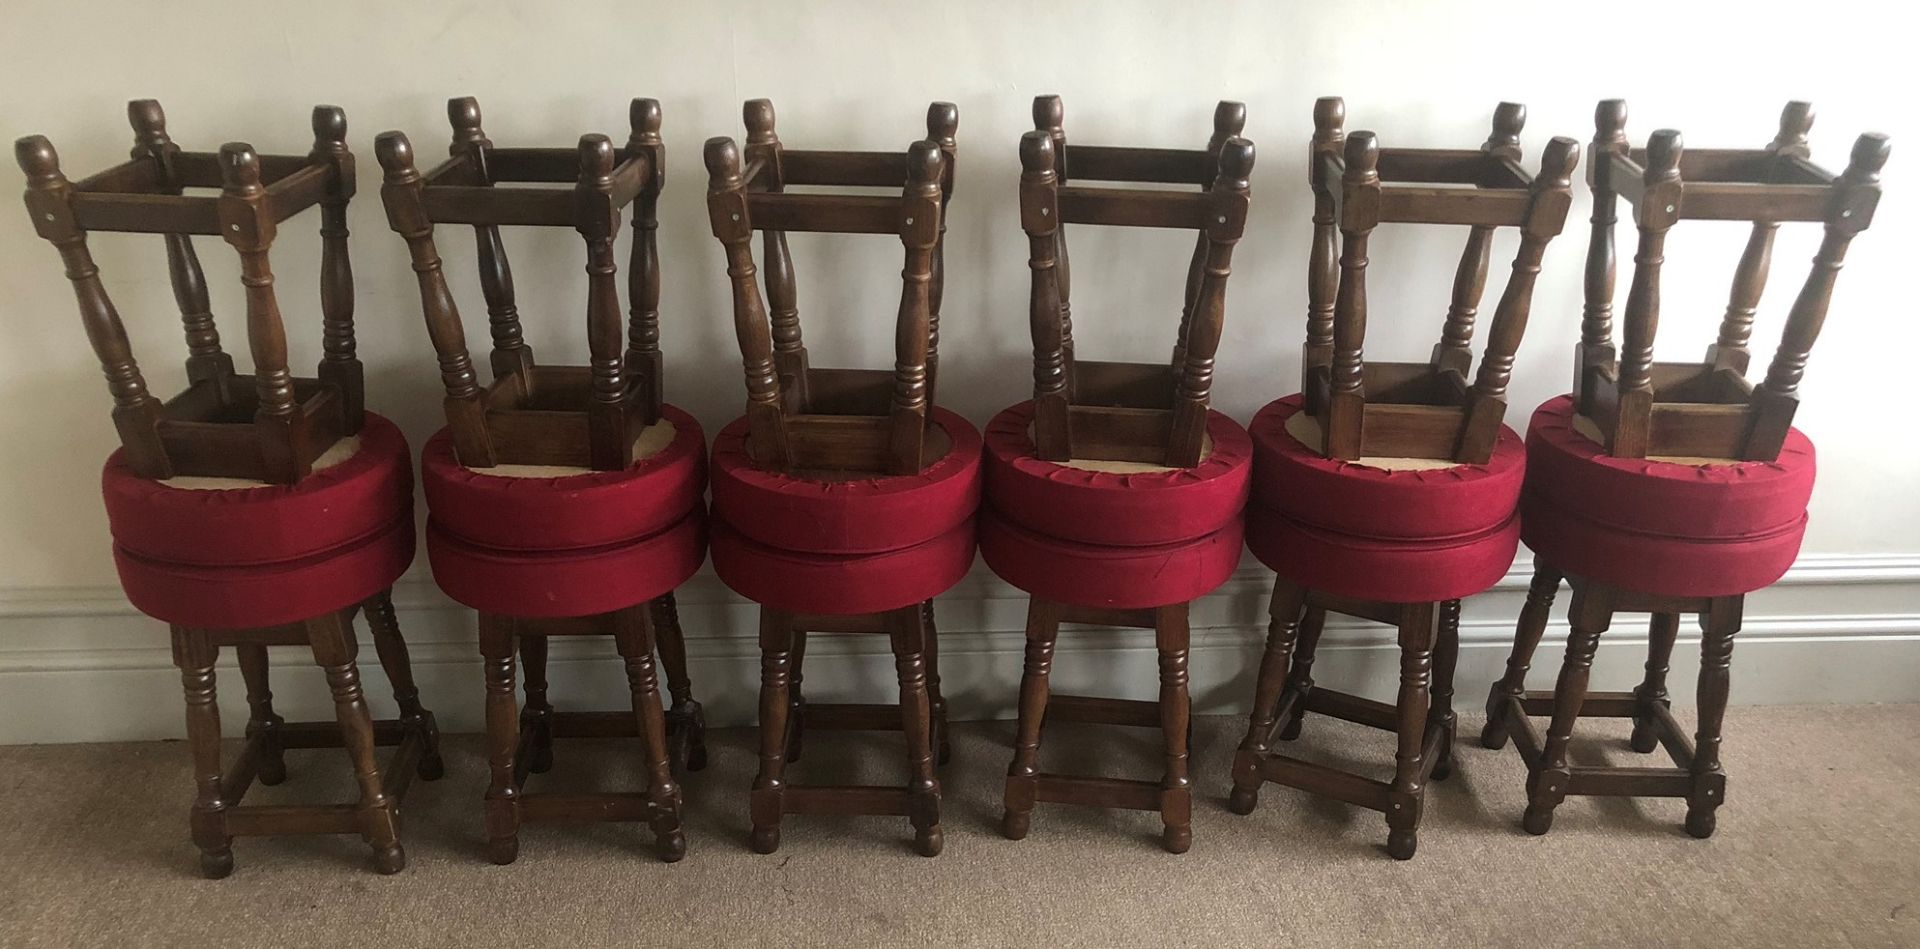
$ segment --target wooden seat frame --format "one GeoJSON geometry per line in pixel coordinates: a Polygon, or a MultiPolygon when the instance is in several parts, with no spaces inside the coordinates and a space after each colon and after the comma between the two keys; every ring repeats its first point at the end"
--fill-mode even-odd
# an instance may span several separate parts
{"type": "MultiPolygon", "coordinates": [[[[1061,99],[1050,95],[1034,99],[1035,130],[1022,136],[1021,217],[1030,242],[1031,324],[1034,347],[1034,438],[1038,456],[1045,460],[1096,459],[1193,467],[1203,460],[1214,360],[1225,319],[1225,292],[1233,249],[1244,231],[1254,153],[1252,144],[1238,136],[1246,121],[1244,104],[1222,101],[1215,109],[1212,135],[1205,150],[1066,145],[1061,99]],[[1065,226],[1069,224],[1179,228],[1197,230],[1178,333],[1170,362],[1145,364],[1075,360],[1073,352],[1065,226]],[[1068,184],[1069,180],[1146,182],[1196,189],[1132,190],[1068,184]]],[[[1005,785],[1002,833],[1012,840],[1027,836],[1035,803],[1062,803],[1159,811],[1163,823],[1162,844],[1169,852],[1184,853],[1192,846],[1188,668],[1190,602],[1140,609],[1107,609],[1075,605],[1031,596],[1016,748],[1005,785]],[[1062,623],[1154,630],[1160,670],[1160,697],[1147,701],[1051,694],[1049,680],[1055,642],[1062,623]],[[1048,719],[1161,728],[1166,760],[1160,781],[1132,780],[1041,772],[1038,746],[1048,719]]]]}
{"type": "MultiPolygon", "coordinates": [[[[1678,131],[1656,131],[1646,150],[1627,149],[1625,101],[1605,100],[1596,109],[1595,162],[1588,175],[1594,198],[1581,343],[1576,355],[1574,385],[1581,412],[1601,428],[1613,457],[1673,455],[1772,461],[1778,457],[1797,405],[1797,391],[1848,244],[1869,225],[1880,194],[1879,173],[1891,150],[1884,134],[1860,135],[1844,173],[1836,177],[1809,163],[1806,136],[1814,115],[1808,102],[1790,102],[1783,111],[1777,137],[1763,150],[1683,150],[1678,131]],[[1651,360],[1665,232],[1677,221],[1687,218],[1752,222],[1720,333],[1702,365],[1656,364],[1651,360]],[[1746,382],[1747,345],[1780,222],[1822,221],[1826,230],[1809,277],[1792,306],[1779,349],[1761,385],[1746,382]],[[1611,337],[1616,195],[1633,205],[1640,236],[1626,314],[1625,352],[1616,357],[1611,337]]],[[[1569,795],[1678,797],[1687,800],[1686,831],[1697,839],[1712,836],[1727,790],[1719,752],[1733,640],[1741,625],[1745,595],[1702,597],[1658,596],[1572,575],[1538,557],[1504,676],[1490,689],[1482,745],[1498,750],[1510,736],[1529,770],[1524,828],[1537,836],[1550,830],[1555,808],[1569,795]],[[1587,692],[1590,671],[1600,636],[1622,612],[1649,612],[1649,653],[1642,684],[1630,692],[1587,692]],[[1673,768],[1570,765],[1572,729],[1582,715],[1633,719],[1630,747],[1638,753],[1666,750],[1673,768]],[[1703,632],[1697,697],[1698,723],[1691,741],[1672,713],[1666,679],[1683,612],[1698,614],[1703,632]],[[1553,691],[1528,691],[1524,683],[1562,579],[1572,587],[1567,654],[1553,691]],[[1528,717],[1552,716],[1544,740],[1528,717]]]]}
{"type": "MultiPolygon", "coordinates": [[[[482,471],[500,464],[555,465],[618,471],[633,465],[632,445],[641,430],[660,419],[664,388],[658,328],[659,274],[656,209],[664,172],[660,105],[653,98],[631,100],[629,140],[619,151],[605,135],[582,135],[577,148],[496,148],[484,132],[476,99],[461,96],[447,103],[453,135],[449,159],[423,176],[415,168],[410,142],[398,131],[378,136],[377,155],[386,173],[382,193],[392,228],[407,241],[447,395],[444,406],[460,464],[482,471]],[[537,365],[525,341],[501,226],[573,227],[587,245],[589,367],[537,365]],[[479,386],[433,238],[436,223],[473,226],[492,339],[493,385],[479,386]],[[614,252],[621,208],[635,205],[629,276],[630,314],[624,353],[614,252]],[[514,186],[516,182],[573,183],[571,190],[514,186]]],[[[519,825],[529,821],[647,821],[663,861],[685,856],[680,791],[671,769],[683,760],[690,771],[705,767],[704,713],[693,695],[673,592],[647,603],[595,616],[553,619],[479,613],[480,640],[486,673],[490,782],[486,800],[489,859],[504,865],[517,858],[519,825]],[[610,635],[625,663],[633,701],[630,712],[556,711],[547,696],[548,636],[610,635]],[[526,792],[528,775],[549,771],[556,737],[639,737],[649,777],[644,792],[526,792]],[[656,646],[667,676],[673,709],[662,712],[654,664],[656,646]],[[515,648],[524,667],[525,708],[515,713],[515,648]]]]}
{"type": "MultiPolygon", "coordinates": [[[[326,105],[313,109],[314,150],[306,157],[261,156],[245,143],[228,143],[217,154],[184,152],[170,140],[159,103],[138,99],[127,106],[135,137],[133,160],[73,184],[63,176],[53,146],[39,135],[18,140],[15,153],[28,177],[26,203],[38,232],[58,248],[76,292],[84,325],[108,379],[126,462],[137,475],[158,479],[197,474],[296,484],[331,444],[360,430],[364,405],[362,368],[354,353],[352,281],[347,249],[346,208],[355,188],[343,110],[326,105]],[[187,390],[164,404],[149,394],[116,310],[102,285],[87,245],[88,231],[159,233],[165,241],[174,296],[181,310],[189,349],[187,390]],[[291,379],[268,254],[278,223],[317,203],[322,208],[322,301],[326,349],[315,379],[291,379]],[[222,235],[240,254],[246,292],[248,338],[257,369],[251,386],[242,384],[220,342],[191,235],[222,235]],[[221,187],[220,197],[185,196],[182,189],[221,187]]],[[[406,865],[398,830],[398,809],[413,776],[434,780],[443,774],[434,716],[421,705],[388,589],[360,604],[294,624],[248,629],[169,627],[175,664],[181,669],[196,790],[189,821],[203,876],[221,879],[233,870],[232,838],[249,835],[358,833],[372,848],[376,870],[394,874],[406,865]],[[286,778],[285,749],[345,748],[359,787],[356,804],[248,805],[241,802],[254,782],[275,786],[286,778]],[[327,675],[338,723],[287,723],[272,708],[267,647],[306,646],[327,675]],[[214,669],[222,646],[235,648],[251,708],[245,747],[230,767],[223,765],[214,669]],[[353,618],[363,608],[399,707],[398,719],[373,721],[360,686],[353,618]],[[375,756],[379,745],[399,746],[383,772],[375,756]]]]}
{"type": "MultiPolygon", "coordinates": [[[[748,134],[744,151],[729,137],[709,138],[703,155],[710,174],[708,205],[713,232],[725,248],[748,397],[749,453],[757,469],[832,480],[918,473],[950,449],[944,431],[930,423],[937,375],[937,332],[943,285],[944,208],[952,196],[957,108],[935,101],[927,112],[927,137],[903,153],[788,149],[779,141],[770,100],[746,101],[742,115],[748,134]],[[896,367],[892,370],[812,368],[803,343],[787,232],[896,234],[906,249],[902,296],[895,327],[896,367]],[[800,192],[791,187],[903,188],[897,195],[800,192]],[[762,301],[751,243],[755,229],[762,231],[767,300],[762,301]]],[[[784,814],[906,815],[914,828],[917,852],[934,857],[944,845],[936,764],[949,758],[932,600],[878,614],[812,615],[761,605],[760,766],[751,790],[752,848],[763,854],[778,849],[784,814]],[[900,691],[899,705],[805,703],[800,686],[807,636],[820,632],[887,634],[895,657],[900,691]],[[785,765],[799,758],[804,728],[904,731],[910,776],[906,787],[794,784],[785,778],[785,765]]]]}
{"type": "MultiPolygon", "coordinates": [[[[1494,113],[1492,135],[1480,150],[1380,149],[1371,132],[1356,132],[1342,144],[1343,101],[1325,97],[1316,103],[1311,178],[1316,196],[1303,387],[1325,435],[1321,448],[1329,457],[1429,457],[1476,465],[1488,461],[1502,426],[1510,368],[1528,317],[1531,295],[1546,244],[1563,229],[1578,144],[1555,137],[1543,152],[1540,174],[1530,177],[1520,165],[1525,106],[1502,102],[1494,113]],[[1440,342],[1428,364],[1362,364],[1368,235],[1382,221],[1465,224],[1470,227],[1440,342]],[[1467,386],[1473,328],[1495,228],[1516,225],[1523,234],[1474,384],[1467,386]],[[1333,271],[1335,219],[1341,227],[1337,288],[1333,271]]],[[[1389,829],[1387,850],[1395,859],[1410,859],[1416,852],[1427,784],[1450,775],[1457,726],[1452,702],[1460,600],[1407,603],[1336,596],[1277,576],[1269,607],[1271,622],[1246,735],[1236,753],[1230,809],[1250,814],[1266,781],[1293,787],[1385,813],[1389,829]],[[1310,671],[1328,612],[1395,626],[1400,652],[1400,688],[1392,705],[1314,686],[1310,671]],[[1273,744],[1298,738],[1307,711],[1392,732],[1397,738],[1393,779],[1381,781],[1276,752],[1273,744]]]]}

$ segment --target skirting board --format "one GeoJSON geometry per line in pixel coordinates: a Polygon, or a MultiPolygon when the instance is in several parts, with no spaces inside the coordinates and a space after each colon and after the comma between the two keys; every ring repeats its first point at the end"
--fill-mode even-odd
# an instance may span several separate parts
{"type": "MultiPolygon", "coordinates": [[[[163,625],[136,613],[115,587],[0,590],[0,743],[40,743],[178,738],[184,734],[181,691],[163,625]]],[[[1805,555],[1775,587],[1750,596],[1734,656],[1733,701],[1746,704],[1920,702],[1920,555],[1805,555]]],[[[955,719],[1012,718],[1023,657],[1025,597],[981,568],[936,603],[943,688],[955,719]]],[[[714,725],[750,724],[755,718],[758,671],[755,609],[704,572],[682,587],[679,596],[695,691],[714,725]]],[[[422,571],[395,586],[395,599],[424,699],[447,731],[479,731],[483,695],[472,613],[442,597],[422,571]]],[[[1195,606],[1190,674],[1195,712],[1244,714],[1251,694],[1251,673],[1264,642],[1271,574],[1250,559],[1230,582],[1195,606]]],[[[1151,633],[1068,627],[1056,651],[1053,681],[1059,690],[1152,699],[1158,684],[1151,633]]],[[[1464,603],[1456,703],[1477,709],[1504,665],[1531,570],[1524,557],[1498,586],[1464,603]]],[[[886,701],[895,694],[895,674],[884,636],[818,636],[809,642],[805,672],[806,694],[820,700],[886,701]]],[[[1314,671],[1318,682],[1391,700],[1398,674],[1397,652],[1390,629],[1331,617],[1314,671]]],[[[561,708],[625,709],[629,700],[623,670],[605,637],[556,641],[550,656],[551,695],[561,708]]],[[[331,704],[322,678],[303,649],[273,649],[275,706],[287,719],[331,719],[331,704]]],[[[1646,639],[1645,617],[1625,617],[1604,636],[1592,679],[1595,689],[1627,688],[1639,680],[1646,639]]],[[[1536,688],[1551,687],[1564,651],[1565,588],[1529,681],[1536,688]]],[[[1677,702],[1690,704],[1697,661],[1698,626],[1685,624],[1670,679],[1677,702]]],[[[222,655],[222,711],[232,735],[245,723],[244,692],[231,655],[222,655]]],[[[363,682],[377,712],[391,709],[387,683],[369,647],[362,650],[363,682]]]]}

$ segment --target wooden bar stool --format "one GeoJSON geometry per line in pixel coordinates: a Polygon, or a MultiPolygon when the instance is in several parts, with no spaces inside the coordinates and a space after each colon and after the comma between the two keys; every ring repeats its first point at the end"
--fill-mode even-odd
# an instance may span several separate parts
{"type": "Polygon", "coordinates": [[[261,156],[244,143],[228,143],[217,154],[183,151],[170,140],[159,103],[140,99],[127,107],[136,138],[131,160],[75,183],[63,176],[53,146],[39,135],[16,141],[16,156],[29,181],[25,199],[35,229],[58,248],[75,291],[84,327],[108,380],[122,446],[105,463],[103,489],[122,586],[137,609],[170,624],[174,659],[182,673],[197,791],[189,820],[205,877],[222,878],[233,869],[232,837],[290,833],[357,833],[373,847],[375,869],[393,874],[406,863],[398,829],[399,803],[415,773],[430,781],[443,773],[433,716],[420,703],[389,592],[414,555],[411,460],[405,440],[392,422],[363,410],[362,367],[356,359],[346,210],[355,182],[343,111],[326,105],[313,110],[314,149],[306,156],[261,156]],[[165,403],[151,394],[87,246],[92,231],[161,234],[188,344],[187,389],[165,403]],[[321,210],[321,302],[325,343],[316,378],[292,378],[268,254],[279,223],[317,204],[321,210]],[[346,748],[360,789],[357,804],[254,806],[240,803],[254,781],[275,785],[286,777],[285,748],[346,748]],[[240,256],[254,374],[240,377],[221,345],[192,235],[223,237],[240,256]],[[307,646],[327,675],[338,723],[286,723],[273,709],[269,681],[269,645],[307,646]],[[251,712],[245,749],[228,768],[222,762],[214,666],[223,645],[236,649],[251,712]],[[363,609],[401,712],[397,720],[373,721],[360,687],[353,619],[363,609]],[[376,761],[376,745],[399,745],[384,772],[376,761]],[[184,195],[184,188],[218,188],[219,196],[184,195]]]}
{"type": "Polygon", "coordinates": [[[1058,96],[1034,100],[1035,129],[1022,137],[1021,219],[1031,247],[1035,398],[1003,410],[987,427],[987,507],[982,513],[981,553],[998,576],[1031,594],[1016,750],[1006,778],[1002,831],[1010,840],[1026,837],[1036,801],[1159,811],[1166,850],[1184,854],[1192,844],[1187,670],[1189,603],[1224,583],[1239,562],[1251,453],[1246,430],[1209,407],[1214,358],[1224,325],[1225,291],[1233,249],[1244,231],[1254,150],[1239,134],[1246,116],[1241,103],[1221,102],[1215,111],[1213,136],[1203,151],[1067,145],[1058,96]],[[1067,224],[1176,228],[1197,232],[1172,359],[1148,364],[1076,360],[1070,324],[1067,224]],[[1055,642],[1062,622],[1154,630],[1161,672],[1157,702],[1049,694],[1049,678],[1055,642]],[[1050,719],[1160,728],[1165,744],[1165,767],[1160,780],[1125,780],[1041,772],[1038,761],[1043,724],[1050,719]],[[1149,182],[1184,188],[1125,190],[1070,182],[1083,181],[1149,182]]]}
{"type": "Polygon", "coordinates": [[[914,827],[917,852],[936,856],[944,846],[935,758],[945,759],[945,707],[940,695],[931,598],[954,585],[973,563],[981,436],[964,419],[934,405],[935,336],[943,284],[940,244],[951,188],[957,110],[949,103],[932,103],[927,116],[928,137],[902,153],[790,150],[776,137],[772,104],[763,99],[745,103],[746,154],[728,137],[706,141],[711,226],[726,252],[748,395],[747,414],[721,430],[712,448],[715,571],[729,587],[761,605],[760,767],[751,794],[752,847],[763,854],[779,847],[781,817],[788,813],[905,815],[914,827]],[[894,370],[813,368],[802,340],[787,232],[895,234],[906,248],[902,295],[895,327],[894,370]],[[808,633],[886,633],[897,661],[899,706],[805,703],[800,694],[801,665],[808,633]],[[903,730],[910,776],[905,787],[790,784],[784,765],[801,754],[801,731],[806,728],[903,730]],[[900,195],[799,192],[805,186],[902,188],[900,195]],[[767,302],[761,296],[751,244],[755,229],[762,231],[767,302]]]}
{"type": "Polygon", "coordinates": [[[619,149],[604,135],[582,135],[577,148],[496,148],[482,130],[480,111],[472,97],[449,100],[453,139],[449,159],[422,176],[405,135],[389,131],[376,140],[390,224],[407,241],[445,388],[448,426],[427,443],[421,463],[429,507],[428,550],[437,583],[454,599],[477,610],[486,677],[490,780],[485,802],[489,858],[504,865],[517,857],[519,826],[526,821],[647,821],[663,861],[680,860],[686,847],[672,762],[704,767],[704,718],[692,695],[673,591],[704,562],[704,435],[692,415],[665,403],[658,329],[659,285],[656,208],[664,173],[660,104],[648,98],[631,101],[629,140],[619,149]],[[537,365],[524,336],[500,228],[506,225],[573,228],[587,244],[589,366],[537,365]],[[549,636],[610,635],[626,665],[633,707],[622,712],[556,712],[548,699],[546,669],[549,636]],[[550,769],[555,737],[639,737],[649,782],[643,793],[527,793],[525,781],[550,769]],[[493,342],[491,387],[478,384],[433,238],[436,223],[473,226],[493,342]],[[614,249],[622,207],[635,205],[629,277],[629,319],[624,351],[614,249]],[[653,660],[658,646],[674,707],[663,713],[653,660]],[[515,647],[525,668],[525,709],[515,713],[515,647]],[[564,189],[532,187],[532,183],[572,184],[564,189]]]}
{"type": "Polygon", "coordinates": [[[1303,392],[1268,404],[1253,420],[1255,474],[1248,516],[1248,545],[1277,575],[1270,606],[1271,624],[1247,732],[1235,759],[1231,810],[1250,814],[1265,781],[1295,787],[1386,813],[1390,855],[1409,860],[1416,849],[1426,783],[1450,772],[1455,725],[1451,699],[1461,599],[1494,585],[1512,563],[1520,532],[1517,510],[1525,458],[1518,436],[1502,424],[1510,369],[1526,323],[1545,245],[1562,229],[1579,145],[1557,137],[1545,149],[1537,177],[1519,165],[1524,107],[1504,102],[1495,112],[1491,138],[1478,150],[1380,148],[1370,131],[1343,136],[1344,104],[1336,97],[1317,102],[1309,174],[1315,197],[1303,392]],[[1380,223],[1461,224],[1469,228],[1440,342],[1426,363],[1387,363],[1363,360],[1369,236],[1380,223]],[[1310,668],[1328,611],[1395,626],[1401,655],[1397,701],[1387,704],[1314,686],[1310,668]],[[1296,738],[1308,711],[1397,733],[1394,778],[1380,781],[1277,753],[1272,741],[1296,738]],[[1472,336],[1495,229],[1517,227],[1522,238],[1472,383],[1472,336]]]}
{"type": "Polygon", "coordinates": [[[1809,351],[1820,329],[1847,246],[1871,221],[1880,193],[1879,172],[1890,151],[1885,135],[1860,135],[1845,173],[1835,176],[1810,163],[1806,137],[1814,113],[1806,102],[1788,103],[1775,140],[1763,149],[1684,150],[1678,131],[1656,131],[1644,150],[1627,147],[1624,101],[1601,102],[1589,179],[1595,197],[1582,329],[1572,394],[1546,402],[1533,415],[1528,435],[1523,539],[1535,553],[1535,572],[1505,675],[1491,690],[1483,745],[1499,749],[1510,735],[1529,769],[1526,831],[1544,834],[1559,803],[1569,794],[1676,797],[1687,800],[1686,831],[1698,838],[1710,837],[1727,788],[1719,757],[1733,639],[1740,626],[1745,593],[1767,587],[1789,568],[1800,547],[1814,476],[1814,445],[1791,424],[1809,351]],[[1717,339],[1701,363],[1653,363],[1665,234],[1688,219],[1750,222],[1751,229],[1717,339]],[[1790,309],[1781,343],[1762,383],[1747,381],[1748,342],[1781,223],[1820,222],[1826,231],[1808,278],[1790,309]],[[1586,684],[1599,637],[1621,611],[1652,614],[1645,681],[1632,692],[1588,694],[1586,684]],[[1674,768],[1573,766],[1567,756],[1574,723],[1582,715],[1633,719],[1633,750],[1666,749],[1674,768]],[[1703,631],[1696,734],[1690,742],[1670,710],[1666,676],[1682,613],[1699,613],[1703,631]],[[1567,657],[1553,691],[1527,691],[1524,681],[1561,580],[1572,586],[1567,657]],[[1639,235],[1625,317],[1624,348],[1616,355],[1612,333],[1616,199],[1631,205],[1639,235]],[[1527,716],[1552,715],[1544,742],[1527,716]]]}

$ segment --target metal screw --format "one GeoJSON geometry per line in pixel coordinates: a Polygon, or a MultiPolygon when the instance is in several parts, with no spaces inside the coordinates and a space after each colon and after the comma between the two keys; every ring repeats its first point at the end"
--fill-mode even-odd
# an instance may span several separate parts
{"type": "Polygon", "coordinates": [[[905,220],[905,224],[909,226],[914,225],[914,219],[911,217],[907,217],[905,220]]]}
{"type": "Polygon", "coordinates": [[[1392,805],[1392,809],[1396,810],[1400,810],[1402,808],[1402,804],[1396,803],[1392,805]]]}
{"type": "Polygon", "coordinates": [[[1667,213],[1671,213],[1675,211],[1675,205],[1668,205],[1664,208],[1667,213]]]}
{"type": "Polygon", "coordinates": [[[1048,216],[1050,213],[1050,209],[1046,208],[1039,209],[1042,216],[1048,216]]]}
{"type": "Polygon", "coordinates": [[[737,212],[730,215],[731,220],[736,222],[740,220],[740,216],[737,212]]]}
{"type": "Polygon", "coordinates": [[[236,232],[240,230],[240,226],[236,223],[230,224],[230,230],[231,230],[236,232]]]}
{"type": "Polygon", "coordinates": [[[1850,208],[1841,212],[1841,217],[1846,218],[1851,217],[1853,212],[1850,208]]]}
{"type": "Polygon", "coordinates": [[[1217,219],[1217,223],[1223,224],[1227,222],[1227,218],[1224,216],[1218,216],[1217,219]]]}
{"type": "Polygon", "coordinates": [[[45,220],[50,221],[55,221],[55,214],[51,212],[47,212],[44,216],[45,220]]]}

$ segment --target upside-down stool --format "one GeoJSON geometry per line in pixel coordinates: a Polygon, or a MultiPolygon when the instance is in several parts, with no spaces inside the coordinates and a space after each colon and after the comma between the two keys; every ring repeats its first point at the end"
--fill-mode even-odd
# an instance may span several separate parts
{"type": "Polygon", "coordinates": [[[1510,368],[1523,334],[1544,248],[1563,226],[1578,144],[1555,137],[1544,151],[1537,177],[1520,166],[1524,107],[1505,102],[1495,111],[1492,136],[1479,150],[1381,149],[1371,131],[1343,135],[1344,103],[1324,97],[1315,106],[1310,178],[1315,197],[1302,392],[1270,403],[1253,419],[1254,480],[1247,518],[1248,547],[1276,573],[1268,642],[1260,665],[1248,731],[1235,757],[1230,808],[1250,814],[1265,781],[1295,787],[1386,813],[1389,855],[1404,860],[1414,856],[1427,782],[1448,776],[1455,732],[1452,693],[1461,599],[1494,585],[1512,564],[1520,531],[1517,510],[1525,460],[1519,437],[1502,424],[1510,368]],[[1426,363],[1364,361],[1368,238],[1379,223],[1454,224],[1469,228],[1440,342],[1426,363]],[[1310,669],[1329,611],[1397,627],[1401,675],[1395,704],[1314,687],[1310,669]],[[1307,711],[1394,732],[1397,742],[1392,781],[1381,781],[1278,753],[1273,738],[1295,739],[1307,711]],[[1471,340],[1495,231],[1499,226],[1519,229],[1520,243],[1473,381],[1471,340]]]}
{"type": "Polygon", "coordinates": [[[647,821],[661,860],[678,861],[687,848],[673,763],[704,767],[703,719],[692,693],[673,593],[705,561],[703,430],[689,414],[664,402],[658,327],[659,285],[656,206],[663,179],[660,107],[654,99],[632,100],[630,137],[621,149],[603,135],[584,135],[576,148],[496,148],[484,134],[476,101],[457,97],[447,106],[454,133],[449,159],[422,176],[405,135],[388,131],[376,141],[390,223],[408,244],[443,382],[448,425],[426,443],[421,466],[429,509],[428,552],[435,579],[448,596],[479,611],[479,646],[485,660],[490,781],[485,800],[489,858],[504,865],[516,858],[522,821],[647,821]],[[500,226],[573,227],[587,243],[589,367],[537,365],[524,337],[500,226]],[[632,708],[618,712],[556,712],[547,697],[548,637],[610,635],[626,665],[632,708]],[[527,775],[549,771],[555,737],[639,737],[649,783],[642,793],[527,793],[527,775]],[[434,242],[434,226],[441,223],[473,225],[492,337],[492,386],[478,384],[434,242]],[[624,351],[614,249],[622,207],[635,204],[629,283],[629,326],[624,351]],[[666,669],[674,712],[663,712],[654,665],[656,646],[666,669]],[[515,715],[515,646],[525,667],[525,708],[515,715]],[[534,182],[572,183],[565,189],[531,187],[534,182]]]}
{"type": "Polygon", "coordinates": [[[1740,626],[1745,594],[1768,586],[1789,568],[1801,545],[1815,470],[1814,445],[1791,424],[1809,351],[1821,327],[1846,248],[1871,222],[1890,145],[1883,134],[1860,135],[1845,171],[1837,177],[1810,163],[1806,135],[1814,116],[1807,102],[1788,103],[1775,140],[1763,149],[1684,150],[1678,131],[1656,130],[1644,150],[1627,146],[1624,101],[1600,103],[1589,178],[1594,200],[1583,319],[1572,393],[1539,406],[1528,428],[1522,538],[1535,554],[1534,575],[1505,674],[1490,692],[1483,745],[1499,749],[1510,735],[1529,769],[1525,830],[1544,835],[1560,802],[1569,794],[1676,797],[1687,800],[1686,830],[1697,839],[1712,835],[1727,789],[1719,753],[1733,639],[1740,626]],[[1653,363],[1665,235],[1672,226],[1686,219],[1751,222],[1717,340],[1700,364],[1653,363]],[[1745,379],[1753,320],[1766,279],[1774,236],[1784,222],[1821,222],[1826,233],[1788,317],[1777,353],[1759,386],[1745,379]],[[1620,611],[1652,614],[1644,682],[1631,692],[1588,694],[1589,671],[1600,637],[1620,611]],[[1574,766],[1567,759],[1573,727],[1581,715],[1633,719],[1630,747],[1643,754],[1664,747],[1673,768],[1574,766]],[[1703,631],[1696,732],[1691,742],[1670,710],[1666,676],[1682,613],[1699,613],[1703,631]],[[1566,660],[1553,691],[1526,691],[1525,678],[1562,579],[1572,587],[1566,660]],[[1616,198],[1631,204],[1639,236],[1620,352],[1612,341],[1616,198]],[[1544,742],[1527,716],[1552,715],[1544,742]]]}
{"type": "Polygon", "coordinates": [[[752,848],[764,854],[778,849],[782,816],[789,813],[905,815],[911,820],[919,854],[936,856],[944,845],[935,757],[946,759],[945,706],[940,697],[932,597],[952,587],[972,565],[980,481],[980,435],[966,420],[934,405],[935,344],[943,283],[941,239],[951,188],[957,109],[935,102],[926,115],[928,137],[901,153],[785,149],[775,133],[773,107],[766,99],[745,103],[746,153],[727,137],[707,140],[710,226],[725,249],[748,397],[746,414],[718,432],[712,452],[713,564],[723,583],[760,605],[759,771],[751,789],[752,848]],[[896,234],[906,248],[902,295],[895,328],[894,370],[812,368],[803,344],[787,232],[896,234]],[[896,660],[900,705],[808,704],[800,696],[801,667],[808,633],[886,633],[896,660]],[[785,780],[786,762],[799,759],[803,728],[904,731],[910,775],[906,786],[800,786],[785,780]],[[903,189],[896,195],[789,191],[806,185],[903,189]],[[766,302],[762,302],[751,244],[755,229],[763,232],[766,302]]]}
{"type": "Polygon", "coordinates": [[[443,773],[433,716],[420,703],[389,592],[414,555],[411,460],[406,442],[392,422],[363,410],[362,368],[355,355],[352,283],[345,220],[355,180],[343,111],[326,105],[313,110],[314,150],[307,156],[261,156],[245,143],[228,143],[218,153],[184,152],[170,140],[159,103],[140,99],[127,107],[135,138],[132,160],[75,183],[63,176],[52,144],[38,135],[17,141],[15,154],[28,178],[26,203],[38,233],[58,248],[77,296],[83,324],[108,380],[121,447],[108,458],[102,478],[116,566],[127,596],[140,611],[170,624],[174,659],[182,674],[196,791],[190,822],[204,876],[222,878],[233,869],[232,837],[288,833],[357,833],[372,846],[376,870],[394,874],[406,864],[398,824],[400,803],[414,774],[431,781],[443,773]],[[161,233],[189,350],[186,390],[164,403],[150,393],[86,244],[90,231],[161,233]],[[325,345],[316,378],[292,378],[268,253],[279,223],[317,203],[321,209],[321,301],[325,345]],[[253,782],[276,785],[285,779],[284,749],[345,747],[359,787],[357,804],[254,806],[241,803],[253,782]],[[241,377],[222,348],[191,236],[222,236],[240,255],[254,373],[241,377]],[[269,645],[306,646],[326,673],[338,723],[287,723],[274,711],[269,684],[269,645]],[[246,744],[237,760],[223,769],[214,669],[222,646],[235,647],[251,708],[246,744]],[[372,721],[360,684],[353,620],[363,609],[401,712],[398,720],[372,721]],[[376,745],[400,745],[385,770],[376,762],[376,745]],[[184,188],[218,188],[219,196],[182,195],[184,188]]]}

